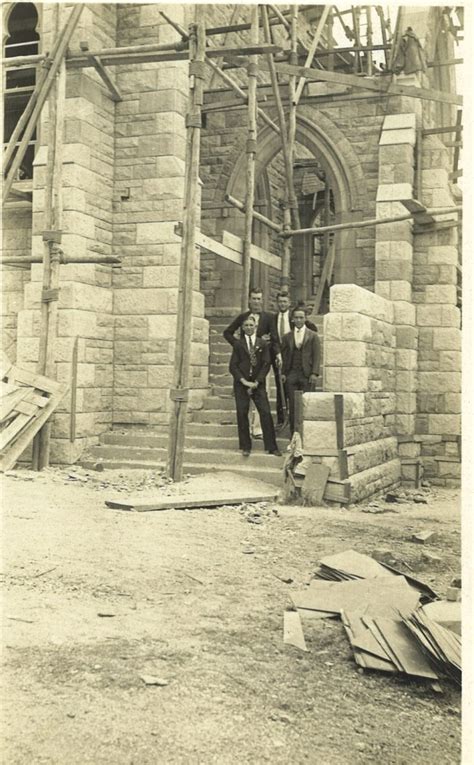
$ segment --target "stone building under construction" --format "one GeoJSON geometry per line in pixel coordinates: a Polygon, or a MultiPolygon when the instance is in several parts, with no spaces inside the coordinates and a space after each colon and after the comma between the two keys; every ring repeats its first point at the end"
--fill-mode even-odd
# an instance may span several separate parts
{"type": "MultiPolygon", "coordinates": [[[[166,463],[168,428],[173,417],[178,313],[192,327],[184,472],[225,464],[267,477],[282,470],[275,459],[254,452],[251,466],[239,466],[228,363],[229,351],[221,330],[242,307],[244,258],[250,258],[250,284],[262,286],[266,309],[274,310],[276,292],[286,284],[292,299],[311,304],[324,348],[321,390],[305,397],[302,416],[303,440],[328,461],[344,448],[347,473],[334,468],[336,481],[349,481],[356,500],[403,481],[419,481],[422,474],[434,483],[457,481],[460,469],[461,374],[460,285],[460,192],[461,96],[456,94],[457,44],[463,30],[459,7],[400,7],[390,26],[380,6],[360,6],[340,12],[331,6],[269,6],[219,5],[84,3],[65,50],[64,98],[48,96],[15,173],[3,209],[3,348],[10,360],[23,369],[37,371],[44,303],[57,298],[53,377],[68,384],[68,392],[52,418],[51,461],[64,463],[103,458],[104,464],[148,466],[166,463]],[[186,155],[190,90],[202,84],[199,171],[192,298],[183,309],[180,278],[186,210],[186,155]],[[60,247],[64,255],[57,293],[45,291],[42,262],[50,228],[45,211],[51,144],[60,145],[60,181],[53,204],[60,207],[60,247]],[[204,66],[189,64],[189,29],[204,24],[207,43],[204,66]],[[250,77],[257,79],[257,135],[249,134],[250,77]],[[254,153],[253,224],[248,242],[249,157],[254,153]],[[338,417],[335,397],[344,403],[338,417]]],[[[37,93],[74,4],[24,3],[3,4],[5,147],[33,93],[37,93]]],[[[16,137],[7,173],[22,142],[16,137]]]]}

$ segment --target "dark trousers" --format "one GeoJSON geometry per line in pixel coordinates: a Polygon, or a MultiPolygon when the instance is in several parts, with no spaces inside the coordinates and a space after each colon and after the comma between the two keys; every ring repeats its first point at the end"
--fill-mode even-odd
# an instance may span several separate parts
{"type": "Polygon", "coordinates": [[[285,387],[281,382],[281,371],[276,364],[275,358],[272,362],[272,366],[274,374],[275,383],[276,389],[276,410],[277,420],[278,424],[282,424],[285,418],[284,414],[284,410],[287,396],[286,392],[285,387]],[[285,396],[285,400],[283,400],[282,395],[282,386],[284,391],[285,396]]]}
{"type": "Polygon", "coordinates": [[[291,436],[293,435],[295,428],[295,391],[300,391],[307,392],[311,390],[311,385],[308,378],[304,375],[302,368],[301,370],[290,370],[286,379],[286,388],[289,401],[289,415],[291,436]]]}
{"type": "Polygon", "coordinates": [[[253,391],[251,397],[248,393],[248,388],[243,385],[240,382],[234,381],[234,394],[236,406],[238,432],[239,440],[239,448],[244,451],[250,451],[252,444],[250,435],[248,415],[250,403],[250,398],[252,398],[259,414],[263,435],[264,446],[266,451],[274,451],[278,448],[276,443],[274,426],[270,410],[270,407],[264,384],[260,383],[258,387],[253,391]]]}

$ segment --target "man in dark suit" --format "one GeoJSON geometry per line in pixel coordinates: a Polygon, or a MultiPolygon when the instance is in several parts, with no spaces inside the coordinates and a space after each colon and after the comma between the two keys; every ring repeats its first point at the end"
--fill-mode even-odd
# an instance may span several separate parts
{"type": "Polygon", "coordinates": [[[270,348],[267,342],[257,336],[255,319],[251,316],[247,316],[242,323],[243,338],[239,339],[234,338],[233,349],[229,369],[234,379],[234,394],[236,407],[239,442],[239,447],[242,451],[244,457],[249,457],[252,446],[248,416],[250,401],[252,399],[259,413],[265,450],[276,456],[281,456],[276,442],[273,422],[265,386],[266,377],[270,368],[270,348]]]}
{"type": "Polygon", "coordinates": [[[263,294],[261,288],[251,288],[249,296],[249,310],[239,314],[223,332],[224,337],[233,347],[236,341],[234,334],[237,330],[240,330],[240,339],[244,335],[242,326],[245,319],[252,314],[256,323],[256,336],[270,343],[276,352],[280,351],[278,340],[274,330],[273,314],[263,311],[263,294]]]}
{"type": "Polygon", "coordinates": [[[282,342],[284,337],[292,328],[290,311],[290,299],[287,292],[280,292],[277,296],[278,313],[273,314],[273,334],[278,340],[279,348],[277,352],[274,346],[271,350],[271,360],[275,379],[276,395],[276,405],[277,423],[281,426],[284,422],[284,401],[282,395],[282,381],[280,381],[282,360],[280,351],[282,342]]]}
{"type": "Polygon", "coordinates": [[[306,392],[315,386],[319,374],[320,356],[320,345],[318,335],[305,326],[306,316],[304,307],[296,307],[292,312],[292,321],[295,327],[283,337],[282,348],[282,378],[285,383],[289,402],[291,436],[294,432],[295,420],[295,408],[294,403],[295,391],[300,390],[306,392]]]}
{"type": "MultiPolygon", "coordinates": [[[[263,292],[259,287],[255,287],[250,290],[249,297],[249,310],[238,315],[224,331],[223,336],[233,347],[236,341],[234,334],[238,330],[241,339],[244,335],[242,326],[245,319],[250,315],[254,317],[256,324],[256,336],[269,343],[271,358],[278,356],[281,360],[279,343],[274,328],[272,314],[267,312],[263,311],[263,292]]],[[[252,431],[255,438],[262,438],[262,434],[258,423],[254,418],[254,411],[252,407],[251,418],[253,423],[252,427],[252,431]]]]}

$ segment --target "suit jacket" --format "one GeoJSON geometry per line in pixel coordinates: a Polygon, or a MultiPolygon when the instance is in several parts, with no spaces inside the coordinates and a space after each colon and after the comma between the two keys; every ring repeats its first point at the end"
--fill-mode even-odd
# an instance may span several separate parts
{"type": "Polygon", "coordinates": [[[255,350],[257,361],[255,368],[251,368],[250,356],[246,339],[234,339],[233,350],[229,366],[229,370],[234,378],[235,381],[239,382],[241,378],[263,384],[271,366],[270,351],[270,345],[264,340],[257,337],[255,343],[255,350]]]}
{"type": "MultiPolygon", "coordinates": [[[[275,329],[272,313],[262,311],[259,316],[259,321],[256,330],[257,337],[259,338],[266,334],[271,334],[270,344],[272,352],[277,353],[280,351],[280,346],[277,333],[275,329]]],[[[224,337],[233,347],[237,340],[233,335],[240,328],[240,339],[244,336],[242,325],[245,320],[252,312],[249,310],[239,314],[223,332],[224,337]]]]}
{"type": "MultiPolygon", "coordinates": [[[[281,346],[278,331],[278,326],[279,312],[272,314],[272,319],[273,333],[276,337],[281,346]]],[[[309,320],[306,320],[305,323],[306,327],[314,332],[318,332],[317,328],[315,324],[309,320]]],[[[291,318],[289,322],[291,329],[294,329],[294,324],[291,318]]]]}
{"type": "MultiPolygon", "coordinates": [[[[318,335],[313,331],[306,328],[302,348],[302,357],[303,373],[308,379],[312,374],[319,375],[320,359],[320,343],[318,335]]],[[[282,343],[282,374],[287,375],[292,367],[293,354],[295,347],[294,333],[291,331],[284,336],[282,343]]]]}

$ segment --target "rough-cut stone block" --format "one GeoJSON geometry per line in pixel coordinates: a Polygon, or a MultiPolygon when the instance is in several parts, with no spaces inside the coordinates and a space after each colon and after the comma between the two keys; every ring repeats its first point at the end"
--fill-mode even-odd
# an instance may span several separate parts
{"type": "Polygon", "coordinates": [[[420,326],[438,327],[443,326],[442,317],[442,305],[431,305],[416,305],[417,324],[420,326]]]}
{"type": "Polygon", "coordinates": [[[342,368],[331,367],[329,368],[323,367],[323,387],[325,391],[332,391],[336,392],[342,390],[342,368]]]}
{"type": "Polygon", "coordinates": [[[329,313],[324,315],[323,322],[323,328],[324,326],[323,335],[326,340],[342,340],[342,315],[334,313],[329,313]]]}
{"type": "Polygon", "coordinates": [[[451,414],[460,414],[462,410],[462,397],[460,393],[447,393],[444,398],[445,402],[445,412],[451,414]]]}
{"type": "Polygon", "coordinates": [[[444,372],[418,371],[418,388],[420,392],[437,393],[445,393],[450,392],[455,393],[461,391],[461,373],[456,371],[444,372]]]}
{"type": "Polygon", "coordinates": [[[351,491],[351,500],[354,502],[359,502],[376,493],[398,485],[401,477],[401,461],[397,458],[381,465],[365,470],[350,477],[351,491]]]}
{"type": "Polygon", "coordinates": [[[457,289],[455,285],[432,284],[434,285],[427,285],[425,289],[425,303],[440,304],[456,305],[457,299],[457,289]]]}
{"type": "Polygon", "coordinates": [[[149,322],[149,338],[166,339],[174,339],[176,334],[176,315],[166,315],[162,316],[150,316],[148,320],[149,322]]]}
{"type": "Polygon", "coordinates": [[[383,130],[380,138],[379,145],[382,146],[389,146],[401,144],[407,144],[412,147],[414,147],[416,142],[416,131],[411,128],[404,128],[406,129],[392,130],[383,130]]]}
{"type": "Polygon", "coordinates": [[[449,351],[440,351],[439,358],[439,367],[440,371],[449,371],[451,370],[456,371],[461,370],[462,356],[461,351],[449,351]]]}
{"type": "Polygon", "coordinates": [[[179,287],[179,266],[151,266],[143,268],[143,287],[179,287]]]}
{"type": "Polygon", "coordinates": [[[420,456],[421,450],[421,446],[419,442],[403,442],[398,445],[398,451],[400,458],[410,458],[414,459],[420,456]]]}
{"type": "Polygon", "coordinates": [[[438,188],[446,189],[449,183],[447,170],[440,168],[434,169],[422,170],[422,179],[423,189],[438,188]]]}
{"type": "Polygon", "coordinates": [[[369,388],[369,370],[365,367],[360,367],[350,368],[344,367],[342,370],[342,384],[341,389],[348,392],[366,392],[369,388]]]}
{"type": "Polygon", "coordinates": [[[400,325],[416,326],[416,308],[412,303],[400,301],[393,304],[394,318],[394,323],[400,325]]]}
{"type": "Polygon", "coordinates": [[[412,435],[415,431],[415,416],[411,414],[396,414],[395,419],[395,430],[398,435],[412,435]]]}
{"type": "Polygon", "coordinates": [[[174,229],[176,222],[161,222],[137,223],[137,244],[158,243],[181,243],[181,238],[176,235],[174,229]]]}
{"type": "Polygon", "coordinates": [[[461,350],[462,340],[461,331],[456,328],[434,328],[432,331],[432,346],[434,350],[461,350]]]}
{"type": "Polygon", "coordinates": [[[428,414],[428,429],[430,434],[450,434],[457,435],[461,433],[461,419],[460,415],[452,414],[428,414]]]}
{"type": "Polygon", "coordinates": [[[395,258],[389,261],[385,260],[376,262],[376,279],[382,281],[396,281],[401,280],[406,282],[410,285],[412,278],[412,264],[408,261],[397,261],[395,258]]]}
{"type": "Polygon", "coordinates": [[[386,241],[405,242],[411,245],[413,239],[412,230],[412,222],[409,220],[406,221],[387,223],[377,225],[376,234],[377,242],[386,241]]]}
{"type": "Polygon", "coordinates": [[[406,302],[411,300],[412,294],[412,290],[411,281],[404,281],[400,280],[398,281],[394,281],[391,283],[390,294],[390,299],[393,301],[401,301],[406,302]]]}
{"type": "Polygon", "coordinates": [[[416,115],[413,113],[403,113],[399,114],[392,114],[385,117],[382,130],[384,131],[391,130],[412,129],[416,129],[416,115]]]}
{"type": "Polygon", "coordinates": [[[396,369],[399,370],[403,370],[412,371],[416,369],[417,363],[417,354],[416,350],[414,350],[403,348],[398,348],[395,353],[396,369]]]}
{"type": "Polygon", "coordinates": [[[382,184],[378,185],[376,203],[385,202],[391,202],[401,200],[407,200],[412,198],[412,186],[408,183],[400,183],[398,184],[393,183],[389,184],[382,184]]]}
{"type": "Polygon", "coordinates": [[[396,409],[397,413],[402,414],[414,414],[416,411],[416,394],[409,392],[398,392],[396,398],[396,409]]]}
{"type": "Polygon", "coordinates": [[[376,260],[389,260],[406,261],[411,262],[413,258],[413,247],[409,242],[403,241],[398,242],[390,241],[376,241],[376,260]]]}
{"type": "Polygon", "coordinates": [[[336,423],[328,421],[308,421],[304,423],[304,448],[317,450],[318,448],[337,449],[336,427],[336,423]]]}
{"type": "MultiPolygon", "coordinates": [[[[304,420],[324,420],[335,421],[335,412],[334,393],[318,392],[303,393],[303,414],[304,420]]],[[[344,420],[364,417],[364,398],[363,394],[348,393],[343,393],[344,399],[344,420]]]]}
{"type": "Polygon", "coordinates": [[[415,327],[407,326],[396,326],[396,342],[397,348],[402,349],[409,349],[416,350],[418,346],[418,331],[415,327]]]}
{"type": "Polygon", "coordinates": [[[342,367],[349,366],[362,367],[366,365],[366,353],[367,347],[365,343],[353,341],[334,341],[330,340],[325,342],[324,347],[324,362],[327,367],[331,366],[342,367]]]}
{"type": "Polygon", "coordinates": [[[428,262],[433,265],[435,264],[444,265],[456,265],[458,262],[458,252],[456,246],[437,245],[433,245],[428,248],[428,262]]]}
{"type": "Polygon", "coordinates": [[[169,309],[168,302],[168,295],[166,289],[151,289],[124,289],[116,290],[114,294],[114,313],[119,314],[155,314],[167,313],[169,309]]]}
{"type": "Polygon", "coordinates": [[[365,443],[351,447],[348,457],[348,471],[350,476],[355,474],[385,463],[397,458],[398,454],[398,445],[396,437],[389,437],[365,443]]]}
{"type": "MultiPolygon", "coordinates": [[[[350,341],[373,342],[373,323],[370,317],[360,314],[352,315],[342,314],[342,334],[340,335],[340,339],[346,341],[350,341]]],[[[326,338],[325,333],[323,338],[326,338]]]]}
{"type": "Polygon", "coordinates": [[[375,294],[353,284],[339,284],[331,286],[330,293],[330,308],[331,312],[354,313],[358,313],[380,319],[389,323],[393,321],[393,308],[392,304],[375,294]]]}

